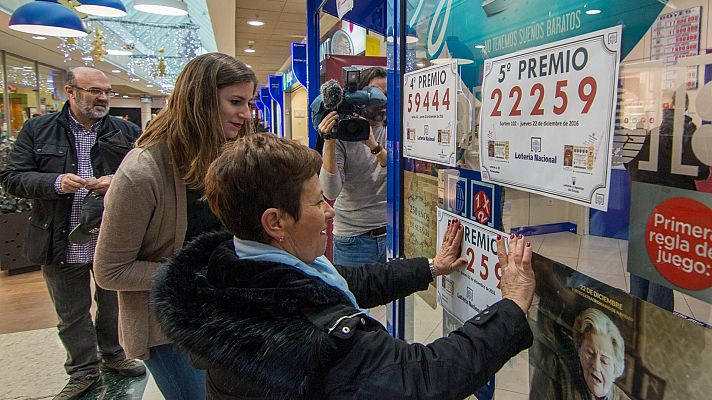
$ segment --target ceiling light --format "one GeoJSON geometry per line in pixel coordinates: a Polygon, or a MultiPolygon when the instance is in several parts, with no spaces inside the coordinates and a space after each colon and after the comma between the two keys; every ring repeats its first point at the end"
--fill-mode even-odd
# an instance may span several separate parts
{"type": "Polygon", "coordinates": [[[32,39],[39,40],[45,40],[48,38],[44,36],[32,36],[32,39]]]}
{"type": "Polygon", "coordinates": [[[256,18],[251,20],[246,21],[249,25],[257,27],[265,25],[263,21],[259,19],[259,16],[256,16],[256,18]]]}
{"type": "MultiPolygon", "coordinates": [[[[407,35],[406,38],[406,44],[414,44],[418,42],[419,40],[417,36],[411,35],[407,35]]],[[[393,39],[394,40],[392,36],[388,36],[385,40],[389,43],[393,43],[393,39]]]]}
{"type": "Polygon", "coordinates": [[[141,80],[138,78],[130,78],[130,80],[136,82],[141,80]]]}
{"type": "Polygon", "coordinates": [[[82,13],[96,16],[107,17],[123,17],[127,15],[126,9],[121,0],[80,0],[80,4],[75,7],[76,10],[82,13]]]}
{"type": "Polygon", "coordinates": [[[130,96],[124,95],[123,94],[122,98],[127,98],[130,96]]]}
{"type": "Polygon", "coordinates": [[[463,65],[472,64],[474,61],[470,59],[458,58],[442,57],[444,58],[433,59],[435,60],[430,60],[431,63],[437,65],[441,65],[450,63],[455,62],[459,65],[463,65]]]}
{"type": "Polygon", "coordinates": [[[174,16],[184,16],[188,14],[188,10],[187,6],[183,1],[177,0],[134,0],[134,8],[140,11],[154,14],[174,16]]]}
{"type": "Polygon", "coordinates": [[[18,7],[12,14],[8,25],[10,29],[26,33],[45,36],[68,37],[80,37],[87,36],[86,28],[79,16],[69,9],[57,3],[57,0],[36,0],[18,7]]]}
{"type": "Polygon", "coordinates": [[[146,87],[151,88],[155,85],[149,84],[147,84],[146,87]]]}
{"type": "Polygon", "coordinates": [[[113,73],[120,73],[121,71],[122,70],[115,69],[110,71],[113,73]]]}
{"type": "Polygon", "coordinates": [[[599,9],[589,9],[585,11],[586,14],[591,15],[595,15],[601,13],[601,10],[599,9]]]}
{"type": "Polygon", "coordinates": [[[107,49],[107,54],[110,55],[119,56],[123,56],[132,55],[133,53],[132,51],[123,49],[107,49]]]}
{"type": "Polygon", "coordinates": [[[250,40],[248,43],[248,47],[244,49],[244,52],[249,53],[255,53],[255,51],[253,47],[254,45],[254,41],[250,40]]]}
{"type": "Polygon", "coordinates": [[[91,61],[94,59],[90,56],[86,56],[81,58],[83,59],[81,60],[87,61],[91,61]]]}

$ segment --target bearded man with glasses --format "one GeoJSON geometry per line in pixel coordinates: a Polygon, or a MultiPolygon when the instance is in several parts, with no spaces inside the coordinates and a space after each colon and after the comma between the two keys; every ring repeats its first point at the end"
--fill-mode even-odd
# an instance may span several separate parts
{"type": "Polygon", "coordinates": [[[116,293],[96,286],[95,297],[97,305],[96,320],[92,321],[90,312],[93,259],[98,233],[87,232],[79,243],[72,242],[69,233],[80,225],[84,199],[90,191],[103,196],[110,187],[112,176],[140,133],[140,128],[132,123],[116,117],[108,116],[109,100],[114,94],[106,76],[97,69],[82,67],[69,70],[65,89],[68,99],[61,112],[32,118],[25,123],[9,156],[6,169],[0,173],[0,182],[7,191],[16,196],[33,199],[32,215],[25,247],[25,253],[29,261],[41,265],[44,277],[57,314],[59,336],[67,352],[65,367],[70,379],[64,388],[54,399],[61,400],[76,399],[101,384],[100,369],[112,371],[125,376],[138,376],[145,373],[145,368],[139,361],[127,359],[118,340],[118,306],[116,293]]]}

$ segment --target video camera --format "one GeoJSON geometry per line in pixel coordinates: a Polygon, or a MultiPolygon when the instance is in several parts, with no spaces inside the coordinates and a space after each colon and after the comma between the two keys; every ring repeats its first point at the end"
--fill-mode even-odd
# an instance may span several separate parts
{"type": "Polygon", "coordinates": [[[332,111],[338,111],[338,122],[330,132],[319,132],[324,139],[337,139],[345,141],[360,141],[368,139],[370,134],[370,127],[368,121],[357,115],[371,116],[386,105],[386,95],[378,88],[370,85],[361,90],[357,90],[360,77],[360,69],[353,67],[344,68],[346,74],[345,89],[343,89],[336,80],[329,80],[321,86],[321,95],[315,99],[311,106],[314,117],[313,124],[318,125],[326,114],[332,111]]]}

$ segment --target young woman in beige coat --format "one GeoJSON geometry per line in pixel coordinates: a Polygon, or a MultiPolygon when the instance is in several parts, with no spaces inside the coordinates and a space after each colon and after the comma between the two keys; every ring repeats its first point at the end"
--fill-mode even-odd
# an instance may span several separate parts
{"type": "Polygon", "coordinates": [[[118,291],[120,340],[128,356],[144,359],[160,390],[167,399],[199,399],[205,397],[205,372],[193,368],[184,352],[163,334],[148,305],[149,291],[161,262],[198,234],[221,227],[219,222],[201,199],[203,192],[203,179],[209,165],[218,155],[225,142],[252,132],[253,128],[249,104],[255,93],[257,80],[251,69],[233,57],[218,53],[209,53],[197,57],[189,62],[178,77],[167,105],[136,142],[136,148],[127,155],[113,179],[105,200],[105,209],[94,260],[96,281],[102,288],[118,291]]]}

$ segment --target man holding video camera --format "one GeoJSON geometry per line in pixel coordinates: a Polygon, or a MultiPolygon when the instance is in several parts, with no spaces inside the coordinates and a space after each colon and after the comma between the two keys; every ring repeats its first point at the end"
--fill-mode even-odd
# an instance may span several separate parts
{"type": "MultiPolygon", "coordinates": [[[[386,149],[385,106],[377,109],[366,108],[360,113],[370,124],[370,134],[368,139],[356,142],[327,138],[339,119],[338,111],[333,111],[327,114],[318,125],[319,133],[325,138],[323,150],[323,164],[320,176],[320,181],[326,197],[330,199],[336,199],[334,206],[336,213],[334,224],[334,264],[355,267],[374,262],[385,262],[386,230],[386,149]]],[[[379,88],[385,95],[387,91],[387,72],[379,66],[361,70],[358,86],[358,91],[370,86],[379,88]]]]}

